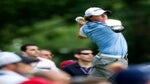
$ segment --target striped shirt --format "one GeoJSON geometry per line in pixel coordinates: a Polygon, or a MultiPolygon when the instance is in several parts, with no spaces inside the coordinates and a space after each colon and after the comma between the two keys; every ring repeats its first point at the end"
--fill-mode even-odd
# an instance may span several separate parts
{"type": "Polygon", "coordinates": [[[89,38],[94,42],[96,43],[99,49],[100,54],[101,53],[113,55],[118,55],[125,56],[127,53],[127,43],[122,33],[120,32],[121,33],[117,33],[111,30],[112,29],[103,22],[88,22],[81,28],[80,32],[81,32],[89,38]]]}

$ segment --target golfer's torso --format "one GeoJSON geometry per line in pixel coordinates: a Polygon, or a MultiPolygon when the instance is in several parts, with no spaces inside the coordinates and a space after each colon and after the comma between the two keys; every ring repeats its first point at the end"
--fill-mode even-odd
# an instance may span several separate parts
{"type": "Polygon", "coordinates": [[[90,39],[96,43],[99,48],[99,51],[102,53],[114,55],[126,55],[127,51],[127,45],[126,41],[124,37],[121,33],[116,33],[113,31],[107,26],[102,23],[97,22],[95,23],[86,23],[88,24],[84,26],[83,31],[90,39]]]}

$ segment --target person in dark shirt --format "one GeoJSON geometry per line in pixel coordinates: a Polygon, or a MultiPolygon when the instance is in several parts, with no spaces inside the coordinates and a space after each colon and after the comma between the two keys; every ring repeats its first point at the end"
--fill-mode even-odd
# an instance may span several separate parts
{"type": "Polygon", "coordinates": [[[79,49],[74,53],[74,57],[77,59],[77,62],[73,64],[71,64],[62,68],[62,70],[66,72],[72,76],[72,77],[79,76],[88,76],[93,70],[93,66],[92,62],[93,58],[93,51],[91,49],[85,48],[81,48],[83,49],[79,49]]]}

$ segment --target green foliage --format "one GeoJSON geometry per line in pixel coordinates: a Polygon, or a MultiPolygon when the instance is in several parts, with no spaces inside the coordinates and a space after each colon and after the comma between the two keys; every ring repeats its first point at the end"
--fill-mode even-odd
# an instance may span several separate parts
{"type": "Polygon", "coordinates": [[[73,57],[72,56],[72,52],[77,48],[84,47],[90,47],[94,49],[97,52],[96,47],[91,41],[86,39],[82,40],[78,39],[76,34],[77,32],[77,26],[74,20],[75,16],[83,16],[86,9],[92,6],[98,6],[105,9],[113,11],[110,17],[111,18],[113,18],[122,20],[122,22],[126,29],[124,33],[125,36],[128,42],[129,48],[129,55],[130,63],[137,63],[149,61],[150,59],[148,56],[150,55],[149,46],[150,41],[149,34],[148,30],[149,32],[150,20],[147,18],[150,18],[150,14],[149,10],[150,0],[138,0],[134,1],[128,0],[1,0],[0,3],[0,28],[0,33],[1,39],[0,46],[1,50],[15,51],[19,51],[19,47],[24,43],[26,43],[30,42],[38,44],[40,48],[45,48],[50,49],[55,53],[57,58],[54,59],[61,60],[73,57]],[[63,56],[66,55],[68,56],[63,56]],[[138,60],[133,60],[136,59],[138,60]]]}

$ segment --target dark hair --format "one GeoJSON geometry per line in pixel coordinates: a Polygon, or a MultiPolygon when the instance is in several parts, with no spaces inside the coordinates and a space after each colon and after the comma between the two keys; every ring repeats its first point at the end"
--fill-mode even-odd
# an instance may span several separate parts
{"type": "Polygon", "coordinates": [[[74,53],[75,54],[80,54],[82,52],[80,51],[89,50],[93,50],[89,48],[79,48],[81,49],[77,49],[74,53]]]}
{"type": "Polygon", "coordinates": [[[35,44],[29,43],[27,44],[23,44],[20,48],[21,51],[26,51],[27,50],[27,46],[38,46],[35,44]]]}
{"type": "Polygon", "coordinates": [[[86,21],[90,21],[91,23],[91,19],[89,19],[93,16],[87,16],[89,17],[84,17],[86,21]]]}

